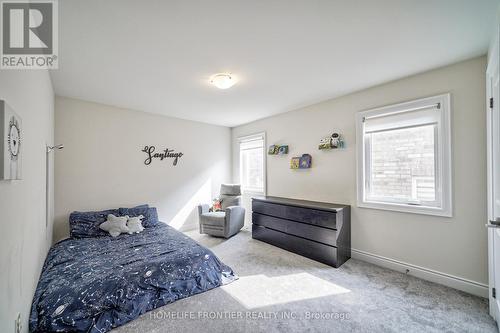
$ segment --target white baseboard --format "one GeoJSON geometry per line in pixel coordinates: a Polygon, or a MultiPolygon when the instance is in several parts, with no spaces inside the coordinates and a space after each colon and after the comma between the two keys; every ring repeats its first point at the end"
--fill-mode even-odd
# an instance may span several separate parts
{"type": "Polygon", "coordinates": [[[445,273],[407,263],[370,253],[362,250],[352,249],[352,258],[371,263],[375,265],[383,267],[404,273],[429,281],[443,285],[469,293],[481,297],[488,298],[489,294],[489,289],[488,285],[455,276],[445,273]]]}

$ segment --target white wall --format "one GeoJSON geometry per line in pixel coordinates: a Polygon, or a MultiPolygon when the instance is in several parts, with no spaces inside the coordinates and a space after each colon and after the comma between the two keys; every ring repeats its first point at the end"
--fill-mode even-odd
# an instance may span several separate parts
{"type": "Polygon", "coordinates": [[[68,216],[72,210],[96,210],[148,203],[157,207],[160,220],[182,230],[197,228],[197,212],[194,207],[201,202],[209,203],[219,191],[220,184],[231,180],[230,167],[230,129],[228,128],[118,108],[72,99],[56,97],[56,142],[64,144],[65,148],[56,153],[55,208],[55,239],[60,239],[68,236],[68,216]],[[169,148],[185,153],[174,167],[171,159],[161,161],[155,160],[148,166],[143,163],[147,155],[140,150],[147,145],[154,145],[159,149],[169,148]]]}
{"type": "MultiPolygon", "coordinates": [[[[14,332],[14,322],[18,312],[21,313],[23,331],[28,332],[28,319],[34,292],[47,251],[52,241],[53,195],[49,195],[49,211],[48,228],[46,223],[46,144],[52,144],[54,129],[54,94],[48,72],[41,70],[2,70],[0,74],[0,99],[4,99],[22,119],[22,136],[21,140],[22,162],[22,180],[12,181],[0,181],[0,221],[1,225],[0,260],[0,332],[14,332]]],[[[53,169],[51,165],[49,172],[51,178],[50,185],[53,189],[53,169]]]]}
{"type": "Polygon", "coordinates": [[[239,175],[238,146],[235,138],[257,132],[266,131],[268,144],[290,144],[290,154],[286,156],[267,156],[267,185],[268,195],[350,204],[352,208],[352,247],[367,252],[483,284],[487,284],[487,243],[485,223],[486,219],[486,178],[485,71],[486,57],[480,57],[327,101],[301,109],[234,128],[232,132],[233,148],[233,173],[236,183],[239,175]],[[355,114],[360,110],[451,92],[452,106],[453,183],[454,211],[453,218],[445,218],[361,208],[356,208],[356,169],[355,114]],[[329,135],[336,130],[345,136],[347,149],[338,151],[318,151],[317,147],[321,137],[329,135]],[[310,170],[289,170],[290,156],[296,156],[304,153],[311,153],[313,166],[310,170]]]}

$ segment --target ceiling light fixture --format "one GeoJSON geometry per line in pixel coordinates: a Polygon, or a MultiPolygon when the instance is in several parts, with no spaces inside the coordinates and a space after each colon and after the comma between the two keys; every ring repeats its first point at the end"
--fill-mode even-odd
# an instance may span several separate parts
{"type": "Polygon", "coordinates": [[[211,76],[210,81],[210,83],[220,89],[227,89],[233,86],[236,82],[236,80],[234,76],[230,73],[219,73],[211,76]]]}

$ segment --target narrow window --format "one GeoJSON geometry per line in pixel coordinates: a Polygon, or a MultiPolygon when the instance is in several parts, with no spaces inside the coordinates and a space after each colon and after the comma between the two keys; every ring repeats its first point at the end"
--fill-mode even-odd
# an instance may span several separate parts
{"type": "Polygon", "coordinates": [[[243,193],[246,193],[265,194],[265,154],[264,156],[265,138],[263,133],[242,138],[239,139],[240,155],[240,179],[243,193]]]}

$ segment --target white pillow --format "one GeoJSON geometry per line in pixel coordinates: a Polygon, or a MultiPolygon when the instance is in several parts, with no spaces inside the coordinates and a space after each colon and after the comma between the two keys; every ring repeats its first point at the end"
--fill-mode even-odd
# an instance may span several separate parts
{"type": "Polygon", "coordinates": [[[107,217],[107,221],[106,221],[99,226],[99,228],[105,231],[109,232],[112,237],[116,237],[122,233],[127,233],[130,231],[129,230],[126,224],[127,224],[128,216],[122,216],[118,217],[113,215],[114,214],[109,214],[107,217]]]}
{"type": "Polygon", "coordinates": [[[135,233],[139,233],[143,231],[144,229],[141,222],[144,217],[143,215],[138,215],[140,216],[133,217],[129,217],[127,222],[127,226],[129,230],[129,234],[135,233]]]}

